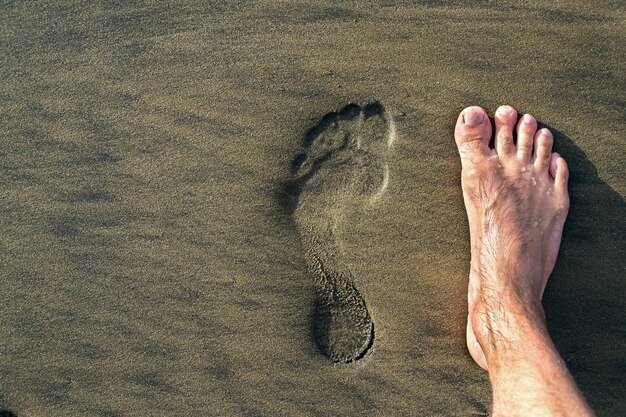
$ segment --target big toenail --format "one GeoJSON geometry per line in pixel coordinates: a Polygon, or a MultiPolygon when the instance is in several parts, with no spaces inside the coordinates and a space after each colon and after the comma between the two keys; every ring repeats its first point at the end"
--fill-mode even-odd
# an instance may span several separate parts
{"type": "Polygon", "coordinates": [[[503,116],[508,116],[512,114],[512,108],[508,106],[502,106],[498,108],[497,113],[503,116]]]}
{"type": "Polygon", "coordinates": [[[464,122],[469,125],[479,125],[483,122],[484,116],[485,115],[481,112],[470,110],[465,113],[463,117],[464,122]]]}

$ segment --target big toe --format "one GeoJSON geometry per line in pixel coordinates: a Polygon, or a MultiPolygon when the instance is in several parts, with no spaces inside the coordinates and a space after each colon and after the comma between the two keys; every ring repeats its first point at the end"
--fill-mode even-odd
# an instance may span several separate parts
{"type": "Polygon", "coordinates": [[[472,160],[471,158],[478,156],[489,156],[490,152],[489,143],[491,137],[492,129],[491,123],[484,109],[477,106],[472,106],[464,109],[460,114],[457,121],[455,129],[455,140],[460,154],[463,161],[472,160]]]}

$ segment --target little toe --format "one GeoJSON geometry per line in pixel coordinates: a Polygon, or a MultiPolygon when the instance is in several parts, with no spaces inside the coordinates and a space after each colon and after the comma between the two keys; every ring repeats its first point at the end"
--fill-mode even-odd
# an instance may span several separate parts
{"type": "Polygon", "coordinates": [[[534,117],[526,113],[520,120],[517,126],[517,155],[519,159],[525,162],[530,162],[532,153],[534,135],[537,129],[537,123],[534,117]]]}
{"type": "Polygon", "coordinates": [[[457,121],[455,129],[455,139],[462,161],[472,161],[475,156],[488,157],[492,152],[489,147],[489,142],[492,130],[491,123],[486,113],[481,107],[476,106],[472,106],[463,110],[460,114],[457,121]]]}
{"type": "Polygon", "coordinates": [[[495,139],[495,144],[496,150],[499,156],[503,156],[505,157],[513,155],[515,151],[513,140],[513,130],[517,116],[517,112],[511,106],[500,106],[497,110],[494,117],[496,130],[495,139]]]}
{"type": "Polygon", "coordinates": [[[569,175],[568,167],[566,161],[556,152],[551,154],[549,169],[550,175],[554,178],[555,182],[555,187],[557,191],[563,192],[567,193],[567,187],[569,175]]]}
{"type": "Polygon", "coordinates": [[[549,129],[543,128],[536,132],[534,136],[534,165],[537,170],[544,171],[549,167],[552,156],[553,136],[549,129]]]}

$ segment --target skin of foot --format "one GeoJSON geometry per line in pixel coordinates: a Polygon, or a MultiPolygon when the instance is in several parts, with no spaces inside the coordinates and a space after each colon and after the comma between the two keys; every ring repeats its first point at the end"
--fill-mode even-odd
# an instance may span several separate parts
{"type": "Polygon", "coordinates": [[[461,112],[456,126],[455,136],[462,162],[462,189],[470,227],[471,243],[471,266],[468,293],[469,310],[467,332],[468,348],[475,361],[484,369],[488,369],[485,353],[481,347],[480,338],[486,336],[484,302],[499,303],[504,293],[537,303],[541,300],[548,278],[554,267],[569,206],[567,187],[568,169],[565,160],[552,151],[553,137],[548,129],[537,130],[537,123],[534,117],[526,114],[517,121],[517,112],[510,106],[501,106],[495,114],[495,148],[488,147],[492,132],[491,122],[482,108],[470,107],[461,112]],[[516,271],[509,281],[500,279],[508,271],[516,271]]]}
{"type": "Polygon", "coordinates": [[[462,162],[462,187],[471,236],[471,263],[468,292],[467,346],[471,355],[478,365],[488,370],[494,394],[493,415],[593,415],[560,357],[547,332],[541,300],[548,278],[554,267],[569,206],[567,165],[564,159],[552,151],[553,137],[548,129],[537,130],[537,122],[533,116],[525,114],[518,121],[517,112],[511,106],[501,106],[495,113],[495,130],[483,108],[472,106],[461,111],[455,129],[455,139],[462,162]],[[494,132],[494,148],[489,146],[494,132]]]}

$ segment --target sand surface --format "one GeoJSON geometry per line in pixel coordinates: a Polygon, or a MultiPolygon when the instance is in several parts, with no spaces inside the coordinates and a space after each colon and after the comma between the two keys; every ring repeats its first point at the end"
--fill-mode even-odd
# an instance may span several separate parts
{"type": "Polygon", "coordinates": [[[452,131],[458,112],[467,105],[481,105],[491,113],[504,103],[533,114],[556,134],[556,149],[568,160],[571,172],[571,209],[558,262],[544,299],[550,329],[561,354],[590,402],[602,416],[619,416],[626,408],[625,205],[626,8],[621,1],[351,1],[1,2],[0,90],[0,408],[24,416],[487,416],[490,399],[487,375],[473,363],[464,346],[469,242],[452,131]],[[337,326],[321,331],[316,302],[320,293],[334,293],[349,306],[337,326]],[[327,346],[337,364],[319,350],[320,330],[327,346]],[[348,137],[360,146],[345,149],[335,141],[348,137]],[[341,117],[333,128],[328,118],[341,117]]]}

